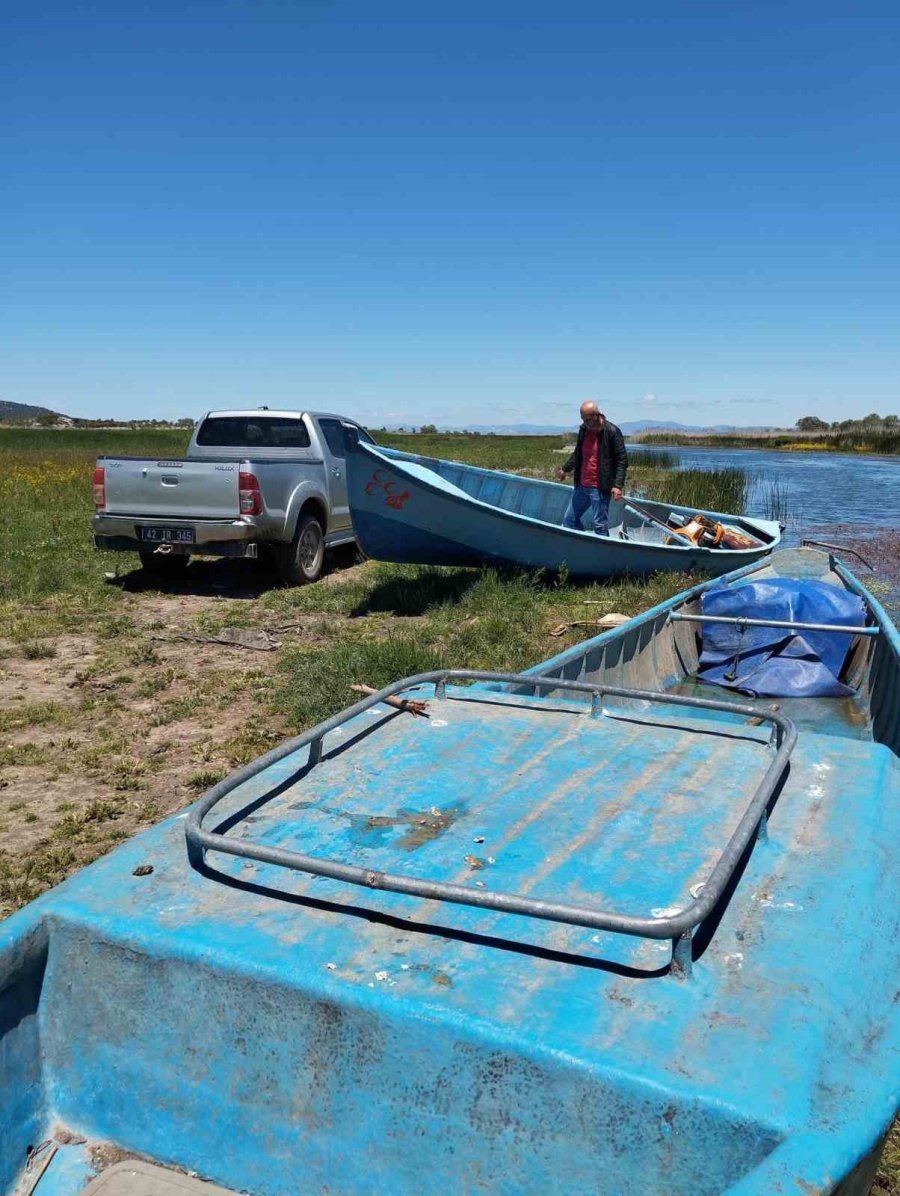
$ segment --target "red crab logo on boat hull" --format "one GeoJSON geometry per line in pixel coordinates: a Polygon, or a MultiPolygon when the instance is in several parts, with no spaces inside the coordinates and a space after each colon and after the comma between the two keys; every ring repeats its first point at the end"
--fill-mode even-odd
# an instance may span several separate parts
{"type": "Polygon", "coordinates": [[[384,503],[396,510],[401,510],[406,502],[412,497],[410,491],[406,490],[401,493],[395,493],[399,484],[393,481],[387,480],[382,477],[383,471],[379,469],[374,471],[370,482],[365,485],[365,494],[372,496],[380,489],[385,495],[384,503]]]}

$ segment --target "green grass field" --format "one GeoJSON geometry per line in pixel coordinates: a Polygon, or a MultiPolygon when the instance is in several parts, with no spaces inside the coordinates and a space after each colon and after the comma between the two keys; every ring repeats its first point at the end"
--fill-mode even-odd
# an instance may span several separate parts
{"type": "MultiPolygon", "coordinates": [[[[160,588],[139,571],[137,556],[99,553],[91,547],[91,474],[97,454],[171,456],[184,452],[189,434],[185,430],[0,429],[0,497],[16,518],[0,521],[0,679],[8,683],[0,717],[0,913],[14,908],[138,828],[190,800],[203,784],[270,746],[271,742],[331,714],[352,701],[351,683],[378,684],[440,664],[515,671],[590,633],[590,626],[574,627],[557,639],[548,633],[560,624],[589,623],[606,613],[633,614],[684,588],[689,579],[673,575],[585,588],[538,576],[355,562],[352,553],[334,558],[329,575],[316,586],[288,590],[253,562],[193,562],[184,582],[160,588]],[[239,626],[276,629],[282,645],[272,655],[256,656],[208,642],[223,629],[239,626]],[[124,586],[107,585],[103,573],[117,569],[126,573],[124,586]]],[[[390,444],[548,478],[564,458],[560,438],[385,436],[390,444]]],[[[634,464],[633,483],[650,495],[685,483],[665,458],[634,464]]],[[[698,480],[722,505],[739,507],[743,499],[743,477],[727,472],[698,480]]]]}

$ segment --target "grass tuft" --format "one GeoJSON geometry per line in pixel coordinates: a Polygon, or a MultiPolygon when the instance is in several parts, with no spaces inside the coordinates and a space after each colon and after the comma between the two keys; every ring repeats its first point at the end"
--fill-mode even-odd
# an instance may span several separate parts
{"type": "Polygon", "coordinates": [[[0,746],[0,769],[7,767],[24,767],[41,765],[47,763],[48,755],[47,750],[33,743],[0,746]]]}
{"type": "Polygon", "coordinates": [[[54,658],[57,654],[57,649],[55,645],[45,640],[37,640],[33,641],[26,641],[22,646],[22,657],[33,660],[54,658]]]}
{"type": "Polygon", "coordinates": [[[225,771],[221,769],[203,769],[192,774],[188,779],[187,783],[189,787],[198,790],[204,790],[210,788],[221,780],[227,775],[225,771]]]}
{"type": "Polygon", "coordinates": [[[58,703],[52,702],[37,702],[35,703],[25,703],[17,707],[0,710],[0,732],[51,724],[63,725],[72,719],[72,712],[58,703]]]}

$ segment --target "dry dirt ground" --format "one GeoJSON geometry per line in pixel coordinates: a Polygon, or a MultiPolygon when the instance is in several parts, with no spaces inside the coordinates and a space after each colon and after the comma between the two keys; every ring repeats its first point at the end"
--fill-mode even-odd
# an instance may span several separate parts
{"type": "MultiPolygon", "coordinates": [[[[218,594],[182,588],[181,592],[124,591],[113,615],[97,620],[86,618],[84,633],[37,634],[33,640],[0,639],[0,918],[121,840],[186,805],[226,773],[287,737],[291,728],[266,702],[282,647],[330,638],[346,616],[307,612],[287,623],[263,605],[260,592],[218,594]],[[217,641],[231,633],[268,650],[217,641]]],[[[321,581],[348,580],[356,570],[347,568],[321,581]]]]}

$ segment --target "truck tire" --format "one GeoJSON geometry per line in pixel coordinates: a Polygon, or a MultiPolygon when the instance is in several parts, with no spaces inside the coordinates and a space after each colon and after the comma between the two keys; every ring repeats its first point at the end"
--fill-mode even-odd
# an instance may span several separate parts
{"type": "Polygon", "coordinates": [[[161,579],[172,580],[182,577],[185,573],[190,559],[189,555],[170,553],[164,554],[151,551],[141,551],[139,555],[142,567],[149,575],[161,579]]]}
{"type": "Polygon", "coordinates": [[[322,571],[324,560],[324,531],[320,522],[314,515],[308,514],[300,517],[292,542],[278,550],[276,561],[279,577],[288,584],[297,585],[309,584],[318,580],[322,571]]]}

